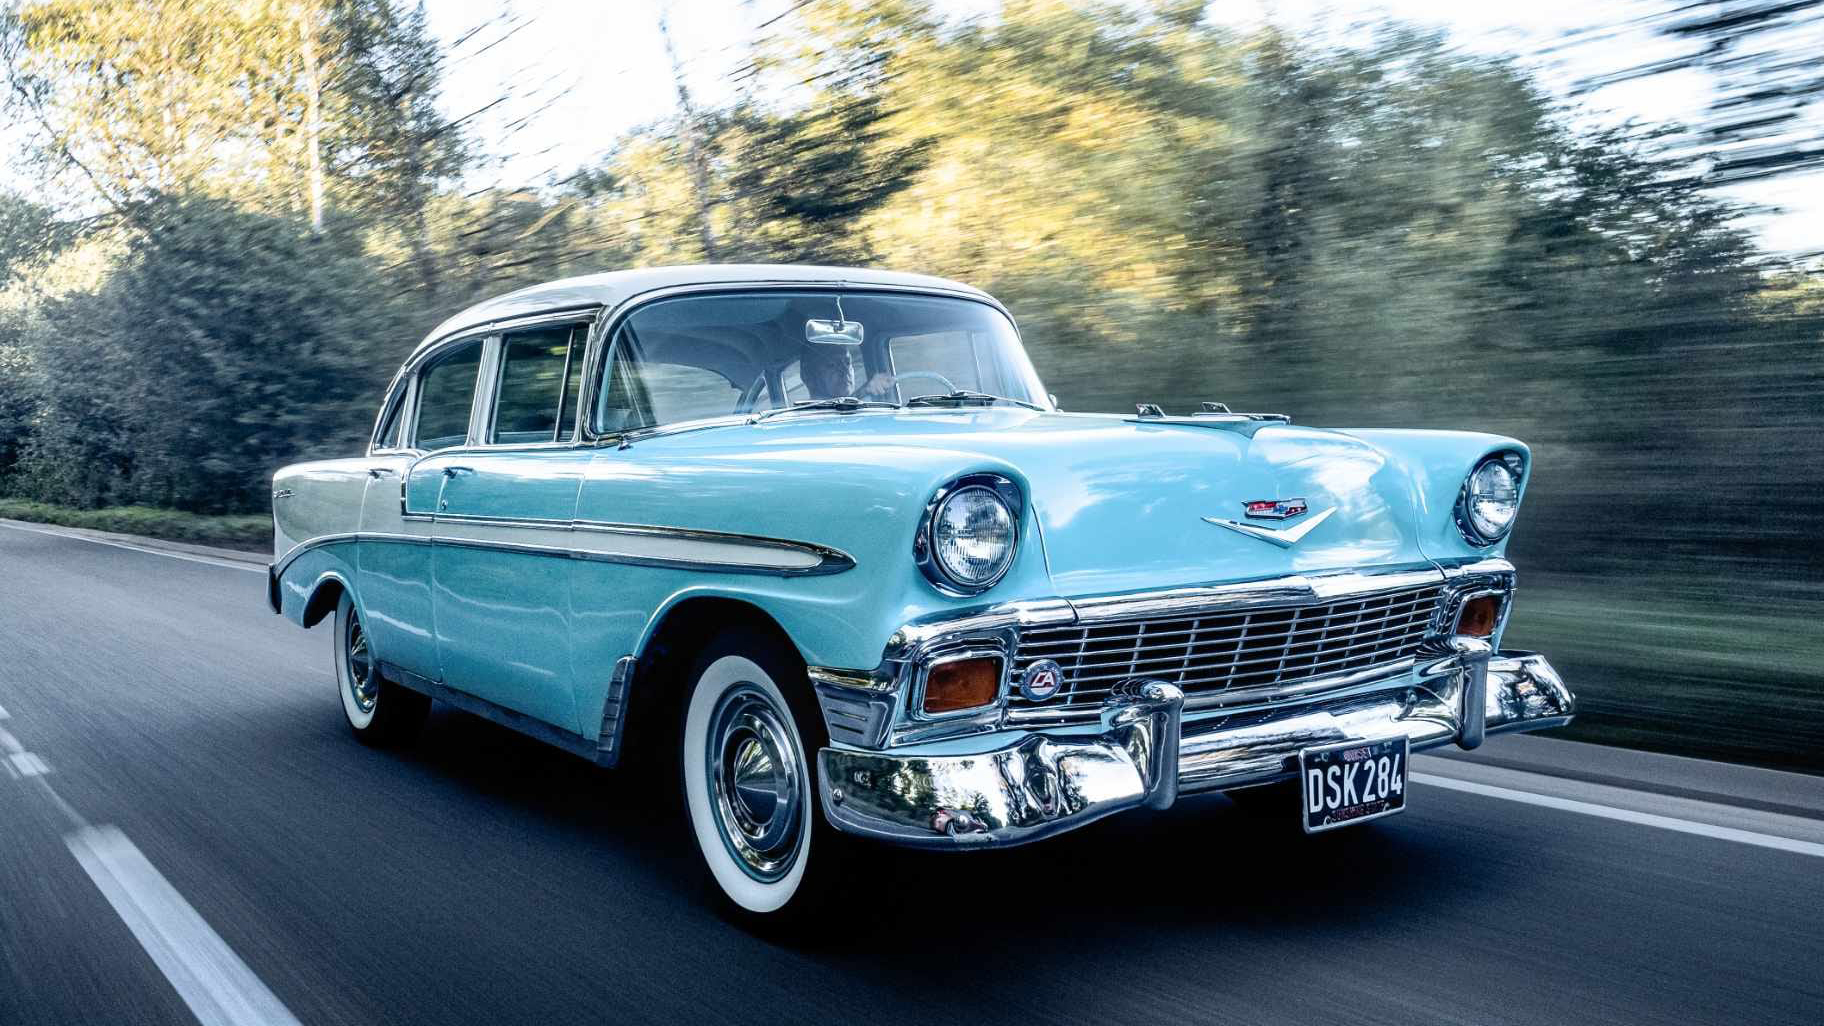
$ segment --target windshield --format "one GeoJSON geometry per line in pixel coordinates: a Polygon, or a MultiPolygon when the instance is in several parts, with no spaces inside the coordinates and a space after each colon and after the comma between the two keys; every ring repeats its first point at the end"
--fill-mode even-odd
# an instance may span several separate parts
{"type": "Polygon", "coordinates": [[[994,307],[970,300],[854,291],[758,291],[663,300],[641,308],[624,321],[614,337],[606,379],[596,411],[597,430],[609,434],[707,418],[760,413],[804,402],[850,399],[898,405],[920,397],[972,393],[971,402],[1007,401],[1048,408],[1045,394],[1010,321],[994,307]]]}

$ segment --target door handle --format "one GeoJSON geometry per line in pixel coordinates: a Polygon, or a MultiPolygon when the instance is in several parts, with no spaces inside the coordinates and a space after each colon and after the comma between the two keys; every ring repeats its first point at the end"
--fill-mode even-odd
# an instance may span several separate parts
{"type": "Polygon", "coordinates": [[[371,478],[377,479],[382,477],[395,475],[397,472],[391,468],[383,467],[374,467],[367,470],[371,478]]]}
{"type": "Polygon", "coordinates": [[[462,466],[445,466],[442,471],[445,478],[453,478],[460,475],[473,474],[474,472],[473,468],[462,466]]]}

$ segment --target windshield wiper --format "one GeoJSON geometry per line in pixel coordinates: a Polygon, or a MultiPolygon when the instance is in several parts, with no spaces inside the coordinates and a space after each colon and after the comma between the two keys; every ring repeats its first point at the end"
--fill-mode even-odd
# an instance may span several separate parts
{"type": "Polygon", "coordinates": [[[988,404],[996,402],[1007,402],[1029,409],[1042,412],[1043,408],[1037,404],[1022,400],[980,392],[959,389],[948,393],[918,395],[906,400],[906,407],[946,404],[962,405],[973,402],[988,404]]]}
{"type": "Polygon", "coordinates": [[[831,398],[798,401],[787,407],[770,409],[751,416],[747,423],[751,425],[778,415],[801,412],[820,411],[854,412],[864,408],[874,408],[897,409],[897,405],[891,402],[860,399],[851,395],[831,398]]]}

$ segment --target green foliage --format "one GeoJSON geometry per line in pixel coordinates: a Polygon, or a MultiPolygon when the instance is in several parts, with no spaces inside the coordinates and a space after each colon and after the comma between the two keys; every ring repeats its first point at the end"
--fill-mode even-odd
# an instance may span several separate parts
{"type": "Polygon", "coordinates": [[[379,388],[410,344],[408,334],[389,309],[376,267],[345,233],[310,236],[288,221],[246,211],[228,202],[199,196],[157,200],[136,210],[129,252],[97,291],[49,299],[26,329],[23,345],[34,355],[42,381],[42,410],[20,474],[39,498],[83,507],[139,503],[214,513],[264,508],[269,473],[280,464],[306,456],[353,451],[370,425],[379,388]]]}
{"type": "Polygon", "coordinates": [[[20,499],[0,499],[0,518],[255,551],[269,549],[272,542],[272,523],[267,514],[206,515],[139,506],[79,509],[20,499]]]}

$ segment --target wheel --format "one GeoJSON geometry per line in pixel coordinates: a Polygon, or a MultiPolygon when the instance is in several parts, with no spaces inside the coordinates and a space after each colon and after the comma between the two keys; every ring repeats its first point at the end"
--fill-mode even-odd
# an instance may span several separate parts
{"type": "Polygon", "coordinates": [[[821,806],[814,755],[828,740],[803,665],[780,642],[759,631],[734,628],[713,640],[686,676],[688,690],[680,739],[680,767],[688,824],[713,889],[733,916],[752,925],[775,927],[815,921],[844,873],[849,842],[826,823],[821,806]]]}
{"type": "Polygon", "coordinates": [[[429,697],[387,680],[381,674],[359,615],[350,595],[344,590],[337,606],[334,637],[336,673],[342,706],[349,726],[357,739],[372,746],[402,743],[414,737],[424,721],[430,705],[429,697]]]}

